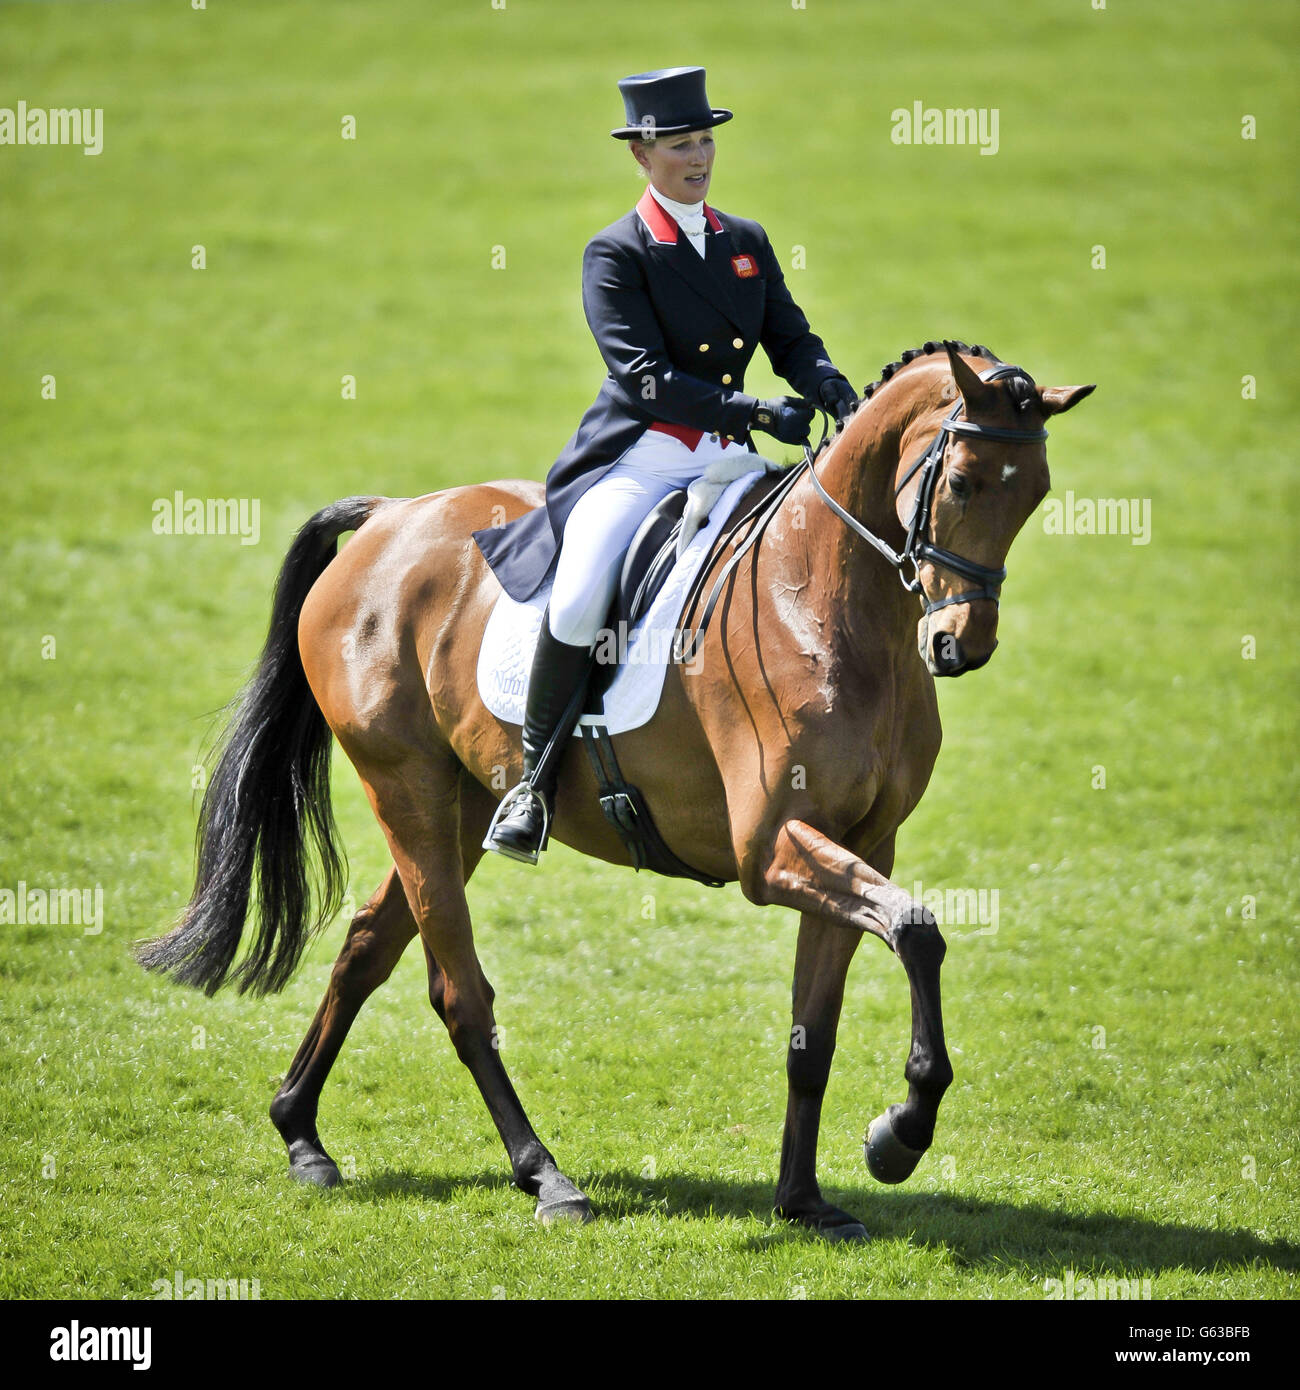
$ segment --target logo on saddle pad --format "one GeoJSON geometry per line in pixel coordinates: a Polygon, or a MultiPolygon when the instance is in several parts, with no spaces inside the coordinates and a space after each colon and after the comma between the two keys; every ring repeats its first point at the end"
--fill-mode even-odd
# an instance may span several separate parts
{"type": "Polygon", "coordinates": [[[731,263],[736,276],[740,278],[751,278],[759,275],[758,267],[753,257],[747,254],[741,254],[731,257],[731,263]]]}

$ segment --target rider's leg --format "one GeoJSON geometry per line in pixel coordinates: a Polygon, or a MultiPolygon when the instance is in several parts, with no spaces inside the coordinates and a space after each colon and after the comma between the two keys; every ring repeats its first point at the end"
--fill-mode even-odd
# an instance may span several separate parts
{"type": "Polygon", "coordinates": [[[566,741],[582,709],[582,700],[575,698],[586,686],[592,665],[591,642],[572,644],[557,639],[552,630],[549,607],[544,613],[531,671],[522,733],[523,781],[505,798],[505,812],[494,819],[482,846],[526,863],[535,863],[547,839],[561,757],[557,752],[543,768],[543,754],[554,736],[566,741]]]}
{"type": "Polygon", "coordinates": [[[687,457],[664,466],[657,453],[650,458],[656,471],[637,466],[634,455],[651,452],[635,448],[584,493],[566,521],[555,577],[530,676],[523,733],[524,781],[507,796],[508,808],[492,825],[483,846],[524,862],[534,863],[544,844],[554,804],[560,758],[556,756],[538,778],[538,764],[547,745],[556,734],[567,740],[582,704],[572,697],[585,686],[591,669],[590,651],[606,620],[627,548],[643,518],[671,491],[691,480],[700,467],[677,440],[668,440],[687,457]]]}

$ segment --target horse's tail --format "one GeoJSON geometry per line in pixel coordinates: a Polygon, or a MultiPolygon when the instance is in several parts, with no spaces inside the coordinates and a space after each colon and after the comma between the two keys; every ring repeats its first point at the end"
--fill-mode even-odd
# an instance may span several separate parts
{"type": "Polygon", "coordinates": [[[335,843],[336,830],[330,799],[331,733],[306,680],[298,649],[298,622],[306,596],[336,554],[338,536],[363,524],[385,499],[349,497],[321,510],[302,527],[287,553],[277,581],[267,640],[254,676],[232,704],[232,715],[220,742],[218,763],[203,798],[196,838],[197,870],[193,895],[181,919],[165,936],[139,945],[135,954],[141,965],[212,994],[231,977],[242,991],[260,994],[281,990],[291,977],[312,934],[337,913],[346,884],[346,862],[335,843]],[[249,954],[231,974],[256,877],[258,929],[249,954]],[[319,872],[309,877],[309,839],[314,843],[319,872]]]}

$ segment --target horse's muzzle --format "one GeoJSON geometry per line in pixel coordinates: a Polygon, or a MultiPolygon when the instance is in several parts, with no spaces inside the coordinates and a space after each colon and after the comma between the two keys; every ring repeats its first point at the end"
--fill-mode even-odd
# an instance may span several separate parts
{"type": "Polygon", "coordinates": [[[943,631],[931,632],[928,648],[922,651],[931,674],[937,677],[954,677],[979,669],[987,663],[997,646],[996,638],[987,652],[977,656],[968,656],[960,639],[952,633],[943,631]]]}

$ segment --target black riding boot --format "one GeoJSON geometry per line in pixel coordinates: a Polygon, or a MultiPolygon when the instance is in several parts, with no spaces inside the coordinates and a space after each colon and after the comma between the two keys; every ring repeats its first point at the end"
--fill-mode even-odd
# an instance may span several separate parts
{"type": "Polygon", "coordinates": [[[549,609],[544,613],[529,681],[523,731],[523,781],[503,798],[504,811],[490,828],[483,847],[526,863],[535,863],[549,836],[549,820],[554,814],[556,787],[565,744],[582,711],[583,700],[574,698],[585,690],[593,661],[590,646],[561,643],[549,630],[549,609]],[[542,755],[556,733],[562,741],[546,767],[539,770],[542,755]]]}

